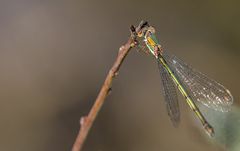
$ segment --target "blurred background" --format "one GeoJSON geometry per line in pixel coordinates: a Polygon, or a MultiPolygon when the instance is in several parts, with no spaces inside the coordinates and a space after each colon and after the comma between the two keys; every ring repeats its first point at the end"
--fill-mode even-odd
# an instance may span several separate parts
{"type": "MultiPolygon", "coordinates": [[[[239,1],[199,1],[186,0],[180,1],[169,1],[165,0],[157,1],[150,0],[146,1],[134,0],[109,1],[73,0],[49,0],[45,1],[39,0],[0,0],[0,7],[0,135],[0,150],[9,151],[23,150],[28,151],[50,151],[54,150],[63,151],[70,150],[78,132],[80,117],[87,114],[93,104],[95,99],[108,71],[115,59],[120,46],[125,43],[129,35],[129,28],[131,24],[137,25],[142,19],[146,20],[157,29],[158,36],[164,49],[176,55],[200,71],[224,85],[233,93],[235,106],[239,104],[240,95],[238,91],[240,83],[239,77],[240,73],[240,19],[239,1]]],[[[156,61],[152,57],[145,54],[139,53],[135,49],[130,52],[121,68],[119,76],[114,80],[113,91],[105,103],[96,120],[83,149],[85,151],[161,151],[175,150],[182,151],[220,151],[228,149],[234,151],[239,150],[240,114],[239,107],[233,107],[233,111],[225,114],[202,108],[209,121],[216,129],[216,137],[209,140],[198,121],[180,95],[181,123],[177,129],[173,127],[166,111],[160,84],[160,77],[156,61]]]]}

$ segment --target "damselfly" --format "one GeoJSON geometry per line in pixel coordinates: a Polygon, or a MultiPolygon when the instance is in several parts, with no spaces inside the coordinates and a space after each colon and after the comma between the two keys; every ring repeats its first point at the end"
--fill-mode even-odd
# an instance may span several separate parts
{"type": "Polygon", "coordinates": [[[156,58],[160,72],[162,83],[163,91],[167,109],[171,120],[175,126],[179,124],[180,118],[180,114],[177,95],[176,88],[180,91],[183,96],[193,112],[194,112],[201,122],[204,128],[209,135],[212,136],[214,135],[214,131],[213,127],[209,124],[195,103],[199,102],[206,106],[215,110],[223,112],[227,112],[230,108],[230,106],[233,102],[233,98],[229,90],[224,87],[224,86],[209,78],[203,74],[197,71],[176,57],[163,50],[155,35],[155,29],[146,22],[141,22],[140,29],[136,36],[142,38],[145,45],[150,53],[156,58]]]}

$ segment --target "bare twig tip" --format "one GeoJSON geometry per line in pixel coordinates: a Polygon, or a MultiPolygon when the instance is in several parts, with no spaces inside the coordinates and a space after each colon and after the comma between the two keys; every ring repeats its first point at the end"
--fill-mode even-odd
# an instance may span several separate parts
{"type": "Polygon", "coordinates": [[[120,47],[119,50],[116,60],[113,65],[109,72],[101,89],[96,99],[94,104],[91,109],[88,115],[88,116],[83,117],[79,120],[81,128],[80,126],[79,132],[76,139],[74,144],[73,145],[72,151],[81,151],[82,148],[90,129],[97,115],[106,99],[107,95],[109,95],[110,94],[112,90],[111,86],[113,78],[118,75],[118,71],[124,60],[131,48],[137,45],[136,36],[136,30],[133,25],[131,28],[131,35],[128,40],[127,43],[120,47]]]}

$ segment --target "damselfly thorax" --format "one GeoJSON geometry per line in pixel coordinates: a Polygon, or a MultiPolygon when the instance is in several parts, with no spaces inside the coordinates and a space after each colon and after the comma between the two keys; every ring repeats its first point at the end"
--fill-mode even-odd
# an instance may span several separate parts
{"type": "Polygon", "coordinates": [[[156,57],[157,58],[160,56],[158,55],[162,55],[163,51],[163,49],[161,45],[159,43],[156,37],[155,36],[155,32],[156,32],[154,27],[150,26],[148,27],[144,27],[144,28],[139,34],[138,32],[138,36],[142,38],[142,40],[140,41],[142,41],[139,45],[140,49],[144,50],[142,51],[148,54],[150,53],[156,57]]]}

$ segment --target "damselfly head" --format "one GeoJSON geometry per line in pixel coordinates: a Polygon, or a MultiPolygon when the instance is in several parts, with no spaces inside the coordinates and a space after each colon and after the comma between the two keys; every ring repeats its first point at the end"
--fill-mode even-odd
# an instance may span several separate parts
{"type": "Polygon", "coordinates": [[[141,28],[141,30],[139,30],[138,34],[137,32],[138,37],[141,37],[139,38],[144,37],[148,30],[149,26],[143,26],[145,27],[141,28]]]}
{"type": "Polygon", "coordinates": [[[155,33],[155,31],[154,27],[150,26],[146,26],[144,27],[137,33],[138,37],[145,37],[147,35],[151,33],[155,33]]]}
{"type": "Polygon", "coordinates": [[[141,21],[137,28],[137,33],[138,31],[137,36],[139,37],[143,37],[144,36],[146,32],[148,27],[149,27],[149,25],[147,21],[141,21]]]}
{"type": "Polygon", "coordinates": [[[147,28],[147,32],[152,33],[154,34],[156,31],[154,27],[150,26],[147,28]]]}

